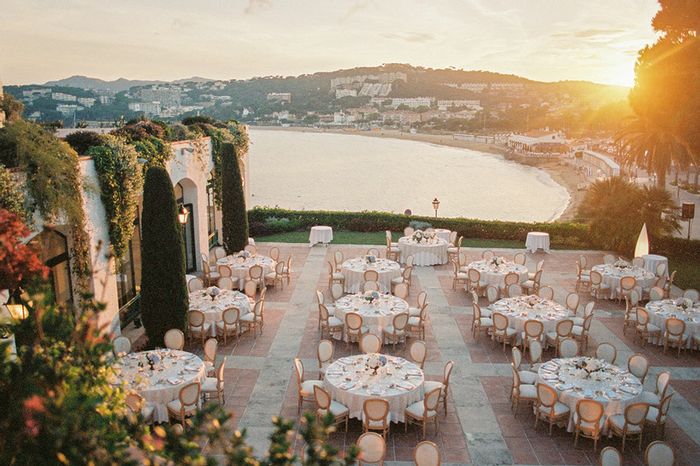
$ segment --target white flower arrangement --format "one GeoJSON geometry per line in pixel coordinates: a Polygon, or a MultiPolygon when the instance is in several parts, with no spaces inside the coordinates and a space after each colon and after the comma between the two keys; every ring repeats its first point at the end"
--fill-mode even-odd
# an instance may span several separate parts
{"type": "Polygon", "coordinates": [[[620,258],[618,260],[613,263],[613,266],[619,269],[626,268],[630,267],[630,263],[620,258]]]}
{"type": "Polygon", "coordinates": [[[387,361],[386,357],[380,354],[376,353],[372,353],[367,356],[366,363],[366,368],[372,371],[372,375],[377,375],[379,369],[385,366],[387,361]]]}
{"type": "Polygon", "coordinates": [[[366,291],[363,295],[363,299],[369,303],[370,304],[372,304],[379,300],[380,296],[379,292],[375,291],[366,291]]]}
{"type": "Polygon", "coordinates": [[[425,232],[421,230],[416,230],[411,237],[411,241],[421,244],[433,244],[436,240],[437,236],[435,232],[425,232]]]}

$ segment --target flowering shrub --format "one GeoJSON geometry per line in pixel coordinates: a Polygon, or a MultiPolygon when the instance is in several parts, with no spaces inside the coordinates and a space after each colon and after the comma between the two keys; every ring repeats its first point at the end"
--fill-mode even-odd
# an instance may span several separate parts
{"type": "Polygon", "coordinates": [[[29,235],[29,230],[18,216],[5,209],[0,209],[0,289],[14,290],[25,280],[38,276],[46,280],[48,271],[34,250],[29,246],[22,243],[22,239],[29,235]]]}

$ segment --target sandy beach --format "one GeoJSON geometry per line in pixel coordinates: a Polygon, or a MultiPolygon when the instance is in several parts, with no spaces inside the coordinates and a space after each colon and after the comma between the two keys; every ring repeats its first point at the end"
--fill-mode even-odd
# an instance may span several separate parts
{"type": "MultiPolygon", "coordinates": [[[[410,140],[474,150],[500,157],[504,157],[507,152],[506,148],[500,145],[475,142],[456,139],[450,134],[409,133],[397,130],[384,129],[377,131],[362,131],[350,129],[324,129],[300,127],[255,126],[256,129],[323,133],[352,134],[361,136],[410,140]]],[[[569,191],[570,199],[569,205],[556,221],[569,221],[573,219],[576,211],[583,200],[584,192],[577,190],[577,186],[585,180],[570,166],[551,159],[533,159],[522,157],[511,157],[507,159],[526,165],[542,169],[548,173],[553,180],[569,191]]]]}

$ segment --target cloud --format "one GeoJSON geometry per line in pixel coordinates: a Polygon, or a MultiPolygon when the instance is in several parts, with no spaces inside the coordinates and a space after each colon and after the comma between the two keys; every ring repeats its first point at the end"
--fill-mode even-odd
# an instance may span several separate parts
{"type": "Polygon", "coordinates": [[[625,33],[626,31],[624,29],[614,28],[608,29],[586,29],[573,32],[573,37],[582,38],[591,38],[605,36],[603,37],[617,36],[625,33]]]}
{"type": "Polygon", "coordinates": [[[399,40],[411,43],[423,43],[435,40],[435,35],[431,33],[408,32],[406,33],[381,33],[380,35],[385,38],[393,40],[399,40]]]}

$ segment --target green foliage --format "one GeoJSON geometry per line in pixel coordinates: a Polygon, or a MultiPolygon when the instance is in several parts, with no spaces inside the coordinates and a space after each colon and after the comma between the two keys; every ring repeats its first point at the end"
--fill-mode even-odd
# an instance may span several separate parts
{"type": "Polygon", "coordinates": [[[172,183],[166,170],[161,167],[151,167],[147,170],[144,186],[142,220],[142,269],[141,302],[142,320],[151,346],[161,345],[166,331],[173,328],[184,329],[188,302],[185,279],[185,262],[181,226],[177,220],[177,210],[172,183]]]}
{"type": "Polygon", "coordinates": [[[92,131],[77,131],[66,136],[65,140],[79,155],[85,155],[91,147],[103,145],[105,141],[105,137],[102,135],[92,131]]]}
{"type": "Polygon", "coordinates": [[[164,125],[160,123],[148,120],[139,120],[135,121],[131,121],[113,133],[124,138],[128,143],[132,144],[141,157],[146,160],[148,165],[154,165],[163,166],[173,155],[169,144],[166,140],[166,130],[164,125]]]}
{"type": "Polygon", "coordinates": [[[242,182],[242,176],[235,147],[230,143],[225,143],[222,150],[222,165],[221,174],[223,179],[222,190],[222,215],[223,245],[229,254],[242,250],[248,243],[248,219],[242,182]]]}
{"type": "Polygon", "coordinates": [[[90,147],[86,154],[93,158],[99,181],[101,198],[106,211],[109,224],[109,235],[113,254],[120,259],[128,249],[128,245],[134,230],[133,222],[138,212],[139,199],[143,183],[142,172],[137,160],[137,154],[134,148],[113,136],[102,137],[103,145],[90,147]]]}
{"type": "Polygon", "coordinates": [[[22,114],[24,110],[24,104],[9,93],[5,93],[0,100],[0,112],[4,112],[5,114],[6,121],[13,122],[21,119],[22,114]]]}
{"type": "Polygon", "coordinates": [[[71,229],[74,270],[78,276],[78,286],[84,290],[88,287],[86,280],[90,273],[89,242],[85,226],[85,216],[82,203],[82,182],[77,154],[64,142],[59,140],[38,125],[21,120],[0,129],[0,162],[11,168],[21,168],[26,174],[26,183],[30,198],[30,211],[38,210],[46,224],[55,222],[63,216],[71,229]]]}
{"type": "Polygon", "coordinates": [[[213,187],[215,203],[221,207],[222,203],[222,173],[224,173],[223,164],[223,148],[225,144],[233,144],[235,152],[239,157],[247,153],[249,144],[248,133],[243,125],[234,120],[223,122],[217,121],[210,117],[202,116],[184,118],[181,123],[185,125],[189,132],[189,138],[195,138],[197,135],[211,137],[213,163],[214,167],[213,178],[211,181],[213,187]]]}
{"type": "Polygon", "coordinates": [[[0,163],[0,209],[5,209],[17,215],[21,218],[26,220],[28,216],[24,206],[25,199],[24,194],[17,185],[13,179],[11,173],[0,163]]]}
{"type": "Polygon", "coordinates": [[[659,188],[639,187],[619,177],[615,177],[593,183],[590,187],[579,210],[579,216],[586,220],[590,228],[590,235],[594,242],[602,248],[628,254],[632,253],[638,236],[643,224],[647,223],[647,230],[652,242],[656,239],[669,234],[678,229],[678,223],[676,217],[677,209],[669,193],[659,188]]]}
{"type": "Polygon", "coordinates": [[[440,218],[413,216],[372,211],[358,212],[330,211],[299,211],[274,208],[256,207],[248,212],[251,225],[264,225],[269,217],[288,218],[290,231],[309,228],[314,225],[328,225],[337,230],[372,231],[380,231],[389,230],[401,233],[411,220],[429,223],[435,228],[445,228],[456,231],[466,238],[515,240],[524,242],[528,232],[534,230],[548,232],[551,238],[551,245],[558,247],[583,248],[594,247],[586,225],[575,223],[537,223],[511,222],[458,218],[440,218]]]}

